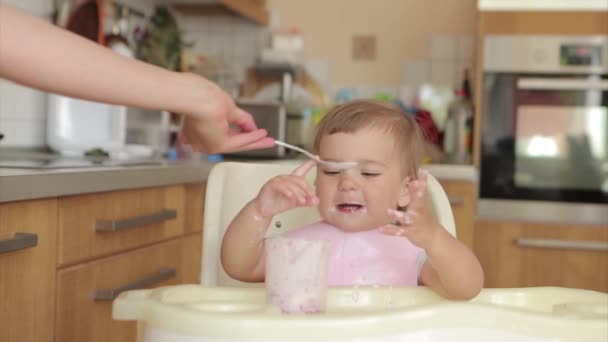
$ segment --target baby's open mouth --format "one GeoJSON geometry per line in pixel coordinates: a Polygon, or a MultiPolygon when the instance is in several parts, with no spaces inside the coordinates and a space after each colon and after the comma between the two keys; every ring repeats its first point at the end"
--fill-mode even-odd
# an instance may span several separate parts
{"type": "Polygon", "coordinates": [[[355,213],[360,211],[365,207],[361,204],[357,203],[341,203],[336,206],[338,212],[345,213],[355,213]]]}

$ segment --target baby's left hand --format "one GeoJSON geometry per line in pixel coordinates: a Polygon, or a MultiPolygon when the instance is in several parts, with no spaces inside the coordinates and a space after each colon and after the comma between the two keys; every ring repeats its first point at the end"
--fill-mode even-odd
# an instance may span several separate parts
{"type": "Polygon", "coordinates": [[[388,224],[380,228],[380,231],[386,234],[406,237],[417,246],[426,250],[432,245],[434,238],[441,229],[443,229],[435,219],[433,214],[426,204],[426,191],[428,170],[420,170],[418,179],[411,181],[408,185],[408,190],[410,194],[410,202],[405,212],[389,208],[387,212],[394,220],[396,224],[388,224]]]}

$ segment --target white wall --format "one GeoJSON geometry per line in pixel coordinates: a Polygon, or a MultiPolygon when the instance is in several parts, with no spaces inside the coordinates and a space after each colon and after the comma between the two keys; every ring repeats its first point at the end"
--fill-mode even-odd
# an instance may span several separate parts
{"type": "Polygon", "coordinates": [[[283,28],[298,27],[304,36],[305,53],[307,58],[325,60],[328,66],[329,88],[349,87],[374,88],[396,88],[403,84],[424,83],[448,86],[454,86],[461,81],[463,68],[470,68],[473,63],[475,26],[477,17],[476,0],[318,0],[297,1],[287,0],[267,0],[268,7],[278,13],[280,24],[283,28]],[[376,60],[371,61],[354,60],[351,54],[352,40],[355,35],[375,35],[377,40],[376,60]]]}

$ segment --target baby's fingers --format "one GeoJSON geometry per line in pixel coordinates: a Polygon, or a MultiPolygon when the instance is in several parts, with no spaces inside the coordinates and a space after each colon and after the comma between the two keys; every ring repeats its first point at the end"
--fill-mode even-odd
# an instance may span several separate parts
{"type": "Polygon", "coordinates": [[[387,213],[396,223],[400,224],[404,224],[408,225],[412,223],[413,221],[413,217],[409,213],[392,209],[387,209],[387,213]]]}
{"type": "Polygon", "coordinates": [[[307,197],[314,197],[315,193],[312,187],[304,178],[300,177],[292,177],[289,179],[295,183],[306,193],[307,197]]]}
{"type": "Polygon", "coordinates": [[[288,188],[294,195],[297,205],[301,205],[312,206],[318,205],[318,199],[311,187],[305,180],[298,177],[290,177],[289,181],[285,182],[284,186],[288,188]]]}
{"type": "Polygon", "coordinates": [[[284,182],[279,185],[279,191],[283,194],[289,199],[293,201],[297,204],[305,204],[307,196],[305,191],[304,191],[296,184],[292,182],[284,182]]]}
{"type": "Polygon", "coordinates": [[[398,236],[404,236],[407,228],[401,227],[403,226],[397,226],[392,224],[388,224],[379,228],[379,231],[384,234],[398,236]]]}
{"type": "Polygon", "coordinates": [[[303,177],[317,164],[316,160],[312,159],[308,160],[302,164],[292,172],[292,175],[296,176],[303,177]]]}

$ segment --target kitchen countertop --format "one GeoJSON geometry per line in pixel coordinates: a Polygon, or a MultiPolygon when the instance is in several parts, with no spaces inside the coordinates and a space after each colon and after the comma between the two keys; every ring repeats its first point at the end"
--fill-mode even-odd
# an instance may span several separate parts
{"type": "MultiPolygon", "coordinates": [[[[164,162],[154,165],[104,167],[42,170],[0,168],[0,203],[14,201],[101,192],[180,184],[205,181],[214,163],[203,161],[183,161],[181,162],[164,162]]],[[[458,180],[477,182],[477,171],[474,166],[466,165],[453,165],[431,164],[425,166],[437,179],[458,180]]],[[[285,160],[258,160],[254,162],[277,163],[292,163],[296,166],[302,159],[287,159],[285,160]]],[[[252,162],[254,160],[227,160],[225,161],[252,162]]]]}
{"type": "Polygon", "coordinates": [[[201,182],[206,179],[213,164],[205,161],[197,162],[189,161],[187,162],[168,162],[152,165],[113,167],[83,168],[43,170],[21,169],[0,168],[0,203],[12,201],[63,196],[99,192],[180,184],[188,183],[201,182]]]}

